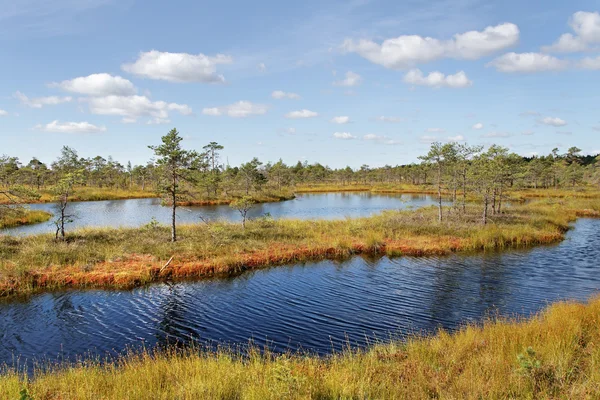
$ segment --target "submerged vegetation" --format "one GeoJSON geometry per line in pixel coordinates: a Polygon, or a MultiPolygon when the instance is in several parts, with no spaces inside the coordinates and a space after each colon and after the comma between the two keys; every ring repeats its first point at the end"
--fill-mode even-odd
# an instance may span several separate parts
{"type": "Polygon", "coordinates": [[[587,304],[558,303],[528,320],[487,320],[481,326],[469,325],[454,333],[442,331],[429,337],[413,336],[402,342],[381,343],[365,350],[351,349],[326,357],[318,357],[308,354],[281,354],[263,353],[253,348],[243,353],[226,350],[211,352],[193,348],[127,355],[111,363],[101,363],[89,360],[75,365],[47,367],[38,370],[31,378],[8,369],[0,378],[0,397],[5,398],[64,399],[100,398],[107,399],[196,399],[200,398],[253,399],[428,398],[596,398],[600,390],[600,311],[600,298],[595,298],[587,304]]]}

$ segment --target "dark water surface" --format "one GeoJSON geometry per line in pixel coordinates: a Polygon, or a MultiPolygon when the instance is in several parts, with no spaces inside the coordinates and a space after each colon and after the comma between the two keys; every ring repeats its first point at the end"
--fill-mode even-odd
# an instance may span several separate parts
{"type": "MultiPolygon", "coordinates": [[[[295,199],[282,202],[258,204],[248,214],[252,218],[268,213],[275,218],[314,219],[334,219],[348,217],[360,217],[372,215],[388,209],[401,209],[409,207],[421,207],[435,204],[435,199],[428,195],[417,195],[377,194],[355,192],[345,193],[302,194],[295,199]]],[[[161,206],[159,199],[135,199],[127,200],[85,202],[72,202],[66,212],[75,216],[73,223],[67,225],[67,230],[83,227],[136,227],[149,223],[153,217],[162,223],[169,224],[171,216],[170,208],[161,206]]],[[[215,206],[179,207],[177,216],[180,223],[200,223],[200,216],[210,220],[220,219],[231,220],[240,220],[240,214],[226,205],[215,206]]],[[[25,235],[53,232],[55,228],[52,222],[5,229],[2,233],[25,235]]],[[[31,204],[29,208],[56,213],[57,208],[56,204],[31,204]]]]}
{"type": "Polygon", "coordinates": [[[375,339],[385,339],[408,332],[431,331],[441,327],[452,330],[467,322],[478,321],[491,313],[528,315],[557,300],[568,299],[584,300],[600,290],[600,220],[580,219],[563,243],[553,246],[540,247],[529,250],[479,255],[423,258],[404,258],[370,260],[358,257],[345,262],[327,261],[259,270],[231,279],[156,285],[129,291],[74,291],[40,294],[22,302],[14,300],[0,304],[0,363],[12,364],[19,355],[21,365],[31,365],[31,359],[68,360],[86,354],[96,355],[117,354],[128,348],[153,347],[176,341],[184,343],[209,341],[213,344],[247,344],[252,337],[257,345],[269,343],[270,348],[279,351],[299,348],[325,354],[346,344],[363,346],[375,339]]]}

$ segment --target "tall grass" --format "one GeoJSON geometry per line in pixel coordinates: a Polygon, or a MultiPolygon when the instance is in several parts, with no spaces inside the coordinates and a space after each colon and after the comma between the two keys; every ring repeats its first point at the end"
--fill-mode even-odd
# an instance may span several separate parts
{"type": "Polygon", "coordinates": [[[44,211],[38,210],[26,210],[15,210],[6,214],[0,217],[0,229],[24,225],[34,224],[48,221],[52,216],[52,214],[44,211]]]}
{"type": "Polygon", "coordinates": [[[0,297],[48,288],[75,287],[130,287],[168,278],[198,278],[236,274],[244,270],[273,265],[328,258],[340,258],[362,253],[421,256],[522,247],[559,241],[577,216],[599,214],[600,202],[594,199],[545,199],[511,206],[505,213],[491,217],[491,224],[481,226],[479,206],[470,205],[465,215],[447,209],[444,223],[438,224],[435,208],[387,212],[367,218],[328,221],[318,220],[275,220],[263,218],[247,222],[245,230],[238,222],[215,222],[180,226],[180,240],[174,244],[169,242],[169,227],[155,225],[134,229],[84,229],[71,233],[65,242],[55,242],[51,234],[26,237],[0,237],[0,297]],[[173,260],[168,268],[161,269],[172,256],[173,260]]]}
{"type": "Polygon", "coordinates": [[[154,353],[130,354],[113,363],[100,364],[91,360],[69,366],[57,366],[39,370],[31,379],[7,369],[0,377],[0,398],[18,399],[21,393],[30,395],[36,399],[328,399],[411,399],[437,398],[460,399],[503,399],[514,398],[537,399],[555,398],[574,399],[596,399],[600,389],[600,297],[586,304],[558,303],[528,320],[487,320],[482,326],[470,325],[455,333],[441,331],[429,337],[413,336],[402,342],[381,343],[365,350],[351,349],[323,358],[305,354],[262,354],[254,348],[243,354],[226,350],[209,352],[197,349],[171,350],[154,353]]]}

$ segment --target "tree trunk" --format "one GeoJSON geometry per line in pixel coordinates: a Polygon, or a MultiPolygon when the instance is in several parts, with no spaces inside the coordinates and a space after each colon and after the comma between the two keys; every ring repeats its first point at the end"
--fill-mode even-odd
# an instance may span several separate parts
{"type": "Polygon", "coordinates": [[[484,204],[483,215],[483,219],[482,221],[485,226],[487,224],[488,208],[488,204],[489,200],[488,199],[488,195],[486,194],[484,198],[484,204]]]}
{"type": "Polygon", "coordinates": [[[438,214],[439,221],[441,224],[443,217],[442,201],[441,186],[441,165],[439,165],[438,168],[438,175],[437,179],[438,189],[438,204],[439,216],[438,214]]]}
{"type": "Polygon", "coordinates": [[[177,206],[176,197],[176,185],[177,179],[175,175],[173,177],[173,189],[171,195],[172,193],[172,219],[171,236],[171,240],[172,242],[176,242],[177,238],[176,231],[176,210],[177,206]]]}

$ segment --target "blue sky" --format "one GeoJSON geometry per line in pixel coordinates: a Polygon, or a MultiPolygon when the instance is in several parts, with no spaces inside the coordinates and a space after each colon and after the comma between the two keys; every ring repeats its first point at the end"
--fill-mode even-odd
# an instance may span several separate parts
{"type": "Polygon", "coordinates": [[[574,144],[587,153],[600,153],[600,7],[597,1],[495,1],[463,0],[399,1],[377,0],[280,2],[223,0],[219,2],[107,0],[0,0],[0,131],[0,153],[18,156],[25,164],[33,155],[47,162],[56,158],[63,144],[76,148],[81,156],[110,155],[122,162],[145,163],[152,155],[146,145],[155,144],[174,126],[183,134],[185,147],[198,149],[212,140],[225,145],[224,156],[234,165],[256,156],[264,161],[319,162],[335,167],[410,163],[427,150],[431,141],[465,141],[471,144],[501,144],[522,155],[547,154],[555,147],[565,150],[574,144]]]}

